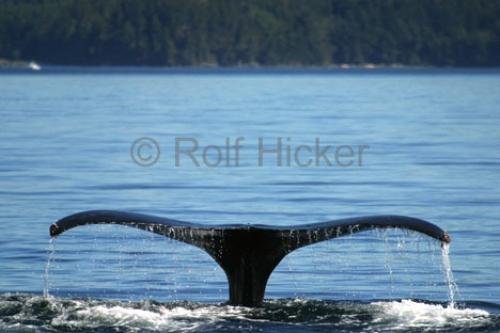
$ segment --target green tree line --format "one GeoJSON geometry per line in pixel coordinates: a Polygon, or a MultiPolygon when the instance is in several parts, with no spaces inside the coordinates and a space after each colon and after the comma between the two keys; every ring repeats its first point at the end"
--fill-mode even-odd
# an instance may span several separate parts
{"type": "Polygon", "coordinates": [[[243,65],[302,65],[359,64],[363,63],[450,66],[500,66],[500,0],[21,0],[0,0],[0,58],[32,60],[51,64],[94,65],[156,65],[167,66],[212,65],[228,66],[243,65]]]}

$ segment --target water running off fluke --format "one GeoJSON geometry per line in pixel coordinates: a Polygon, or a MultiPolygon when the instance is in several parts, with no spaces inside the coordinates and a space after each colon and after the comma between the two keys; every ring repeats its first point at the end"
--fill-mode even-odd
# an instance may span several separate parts
{"type": "Polygon", "coordinates": [[[286,255],[299,248],[319,242],[367,230],[379,228],[400,228],[420,232],[438,240],[445,244],[450,242],[450,236],[439,227],[427,221],[403,216],[374,216],[343,219],[319,223],[290,226],[248,225],[242,224],[220,225],[205,225],[134,213],[101,210],[82,212],[63,218],[50,226],[50,235],[54,237],[73,227],[90,224],[118,224],[145,230],[193,245],[207,252],[223,269],[229,281],[229,303],[233,305],[258,306],[262,304],[268,279],[274,269],[286,255]]]}
{"type": "Polygon", "coordinates": [[[455,306],[455,297],[458,292],[458,288],[454,280],[452,272],[450,260],[449,255],[450,243],[442,243],[442,257],[443,269],[448,289],[449,307],[453,309],[455,306]]]}
{"type": "Polygon", "coordinates": [[[49,241],[49,245],[47,250],[48,254],[48,257],[47,262],[45,266],[44,273],[44,284],[43,295],[45,298],[49,297],[49,274],[51,262],[52,262],[55,251],[55,238],[51,238],[49,241]]]}

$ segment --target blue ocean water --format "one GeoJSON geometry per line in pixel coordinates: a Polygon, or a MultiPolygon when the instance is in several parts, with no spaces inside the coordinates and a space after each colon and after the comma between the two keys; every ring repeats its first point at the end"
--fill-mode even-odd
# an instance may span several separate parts
{"type": "Polygon", "coordinates": [[[500,327],[500,277],[498,267],[500,252],[500,112],[500,72],[496,70],[409,69],[379,70],[205,70],[44,68],[41,72],[5,71],[0,73],[0,293],[0,329],[64,330],[180,330],[225,331],[261,329],[267,331],[341,331],[442,330],[473,329],[496,332],[500,327]],[[451,259],[454,276],[459,288],[458,309],[447,309],[448,287],[443,276],[439,244],[422,236],[396,231],[362,233],[310,246],[292,253],[283,260],[269,279],[264,309],[252,310],[218,305],[227,299],[227,282],[223,272],[210,257],[196,248],[139,230],[115,226],[88,226],[71,230],[56,239],[48,276],[49,300],[42,297],[49,246],[48,226],[66,215],[89,209],[119,209],[205,224],[238,223],[292,225],[366,215],[391,214],[414,216],[433,222],[451,233],[451,259]],[[266,152],[259,166],[259,141],[268,150],[276,149],[281,139],[282,165],[278,166],[278,153],[266,152]],[[329,148],[330,166],[323,157],[316,166],[316,141],[329,148]],[[232,148],[226,164],[226,139],[233,147],[238,137],[241,143],[238,160],[232,148]],[[176,155],[176,142],[184,152],[199,144],[193,155],[199,166],[185,153],[176,155]],[[293,157],[299,146],[309,146],[299,152],[300,162],[312,159],[310,166],[300,166],[293,157]],[[139,153],[132,146],[142,137],[150,141],[139,153]]]}

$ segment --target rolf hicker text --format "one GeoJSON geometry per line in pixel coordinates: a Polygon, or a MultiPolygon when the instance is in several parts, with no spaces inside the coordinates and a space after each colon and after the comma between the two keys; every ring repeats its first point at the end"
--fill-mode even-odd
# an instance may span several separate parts
{"type": "MultiPolygon", "coordinates": [[[[349,145],[345,144],[335,145],[322,140],[317,137],[309,143],[296,143],[289,137],[264,138],[260,137],[254,140],[248,140],[243,137],[232,138],[228,137],[220,140],[218,144],[204,142],[193,137],[175,137],[173,157],[167,159],[174,162],[175,167],[206,167],[210,168],[225,167],[255,166],[260,167],[299,167],[303,168],[314,167],[362,167],[365,161],[364,155],[370,146],[366,144],[349,145]]],[[[159,142],[149,137],[144,137],[134,141],[130,150],[132,160],[137,164],[143,166],[150,166],[156,164],[160,159],[162,152],[159,142]]]]}

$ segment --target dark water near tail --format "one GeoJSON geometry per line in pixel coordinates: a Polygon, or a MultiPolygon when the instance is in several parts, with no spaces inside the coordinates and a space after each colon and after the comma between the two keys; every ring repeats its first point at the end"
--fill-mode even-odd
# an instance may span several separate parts
{"type": "Polygon", "coordinates": [[[500,328],[500,306],[489,303],[459,303],[455,309],[446,308],[447,304],[408,300],[376,301],[319,301],[299,299],[284,299],[266,302],[261,308],[248,308],[228,306],[223,304],[206,304],[191,302],[181,302],[161,303],[153,301],[130,302],[108,301],[88,299],[76,299],[68,300],[26,295],[5,295],[0,298],[0,329],[18,331],[21,326],[23,331],[56,332],[76,331],[95,332],[152,332],[156,331],[175,332],[183,331],[202,332],[262,331],[271,332],[348,332],[352,331],[371,332],[391,332],[395,331],[414,332],[428,331],[433,332],[498,332],[500,328]]]}
{"type": "Polygon", "coordinates": [[[499,71],[450,70],[349,72],[212,72],[149,70],[145,71],[94,69],[90,71],[61,69],[37,73],[0,72],[0,329],[4,331],[250,331],[438,331],[499,331],[500,279],[497,262],[500,255],[500,153],[499,71]],[[431,221],[451,233],[451,264],[459,289],[457,309],[448,308],[448,286],[443,276],[440,245],[417,235],[394,231],[359,234],[303,248],[284,258],[269,280],[265,308],[252,310],[221,305],[227,298],[226,277],[209,256],[195,248],[141,231],[110,226],[93,226],[72,230],[57,239],[49,274],[49,300],[42,297],[48,250],[48,226],[67,214],[90,209],[122,209],[200,223],[300,224],[363,215],[390,214],[409,215],[431,221]],[[280,136],[292,146],[313,145],[316,138],[330,145],[368,145],[362,166],[278,167],[270,154],[261,168],[257,164],[258,139],[263,137],[270,148],[280,136]],[[224,145],[226,138],[244,137],[240,167],[196,167],[187,159],[175,167],[175,137],[195,138],[201,146],[224,145]],[[159,161],[145,168],[134,163],[130,155],[131,144],[140,137],[154,137],[162,149],[159,161]]]}

